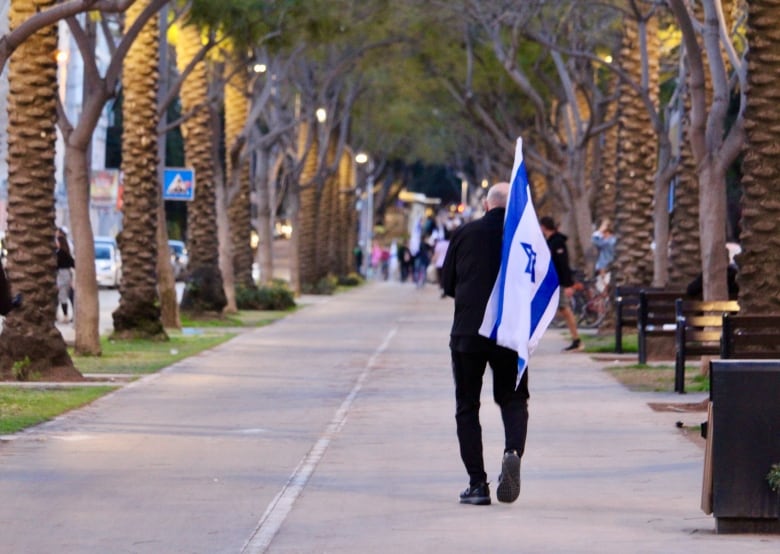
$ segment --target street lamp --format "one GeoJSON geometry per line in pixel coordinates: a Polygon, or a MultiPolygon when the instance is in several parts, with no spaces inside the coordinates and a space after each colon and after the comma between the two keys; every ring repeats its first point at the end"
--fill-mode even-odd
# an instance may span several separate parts
{"type": "Polygon", "coordinates": [[[327,119],[327,112],[325,108],[318,108],[315,113],[316,118],[319,123],[324,123],[327,119]]]}
{"type": "Polygon", "coordinates": [[[373,235],[373,191],[374,187],[373,176],[373,163],[368,155],[363,152],[359,152],[355,157],[355,161],[362,166],[367,164],[366,204],[365,213],[361,218],[362,227],[363,259],[364,268],[363,273],[369,279],[371,252],[371,247],[373,235]]]}

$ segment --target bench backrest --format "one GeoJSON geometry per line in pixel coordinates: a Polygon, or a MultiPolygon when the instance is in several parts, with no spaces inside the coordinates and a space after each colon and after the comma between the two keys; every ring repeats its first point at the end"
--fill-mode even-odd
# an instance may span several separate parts
{"type": "Polygon", "coordinates": [[[639,296],[642,290],[662,290],[653,287],[649,287],[641,285],[620,285],[615,288],[615,350],[618,354],[623,352],[622,343],[622,331],[623,327],[628,327],[636,330],[638,320],[639,296]]]}
{"type": "Polygon", "coordinates": [[[676,321],[685,328],[685,342],[708,342],[719,343],[722,331],[723,319],[724,314],[735,314],[739,312],[739,305],[737,301],[702,301],[678,299],[675,304],[676,314],[676,321]]]}
{"type": "Polygon", "coordinates": [[[624,319],[633,318],[635,323],[637,315],[637,311],[639,304],[640,292],[645,291],[651,292],[662,291],[663,289],[652,287],[637,285],[620,285],[615,288],[615,306],[622,311],[622,315],[624,319]]]}
{"type": "Polygon", "coordinates": [[[640,292],[640,299],[638,315],[638,325],[640,329],[646,330],[650,327],[656,328],[668,324],[675,325],[675,303],[677,299],[685,296],[685,291],[656,291],[644,290],[640,292]]]}
{"type": "Polygon", "coordinates": [[[721,359],[780,359],[780,314],[754,315],[737,315],[727,314],[722,319],[723,333],[721,343],[721,359]]]}
{"type": "Polygon", "coordinates": [[[647,363],[648,351],[647,339],[649,335],[660,336],[673,336],[675,332],[675,300],[686,295],[684,291],[673,291],[641,290],[640,295],[637,323],[638,336],[637,340],[638,350],[638,362],[642,364],[647,363]]]}
{"type": "Polygon", "coordinates": [[[713,356],[718,354],[720,350],[720,343],[724,314],[733,314],[739,312],[739,304],[735,301],[705,301],[677,299],[675,303],[676,319],[675,346],[675,381],[674,388],[675,392],[685,393],[685,365],[687,357],[708,355],[713,356]]]}

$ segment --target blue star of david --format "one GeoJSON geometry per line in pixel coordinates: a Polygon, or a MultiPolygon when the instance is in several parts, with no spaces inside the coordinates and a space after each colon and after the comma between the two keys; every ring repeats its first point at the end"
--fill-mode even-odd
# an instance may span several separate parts
{"type": "Polygon", "coordinates": [[[535,283],[535,264],[537,255],[530,243],[520,242],[525,252],[528,257],[528,263],[525,270],[526,273],[530,274],[532,283],[535,283]]]}

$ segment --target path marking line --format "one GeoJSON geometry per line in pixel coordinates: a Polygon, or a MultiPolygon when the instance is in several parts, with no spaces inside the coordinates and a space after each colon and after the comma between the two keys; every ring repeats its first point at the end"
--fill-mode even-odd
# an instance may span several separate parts
{"type": "Polygon", "coordinates": [[[294,504],[319,463],[333,438],[341,431],[345,423],[350,409],[380,355],[385,351],[398,330],[395,326],[388,333],[383,341],[369,359],[364,369],[359,376],[350,392],[344,400],[323,433],[309,452],[299,463],[284,486],[270,503],[252,534],[242,549],[240,553],[255,554],[261,554],[266,551],[274,537],[289,514],[294,504]]]}

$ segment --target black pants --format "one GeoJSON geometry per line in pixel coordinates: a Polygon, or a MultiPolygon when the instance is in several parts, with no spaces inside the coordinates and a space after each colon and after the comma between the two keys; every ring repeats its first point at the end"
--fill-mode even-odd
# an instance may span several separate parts
{"type": "Polygon", "coordinates": [[[500,406],[505,435],[505,451],[516,450],[519,456],[523,454],[526,440],[528,416],[528,369],[519,383],[515,388],[517,377],[517,353],[511,350],[494,345],[483,351],[473,352],[451,351],[456,400],[456,423],[461,457],[469,476],[471,486],[487,481],[483,458],[482,431],[479,416],[481,390],[486,365],[489,364],[493,372],[493,396],[496,403],[500,406]]]}

